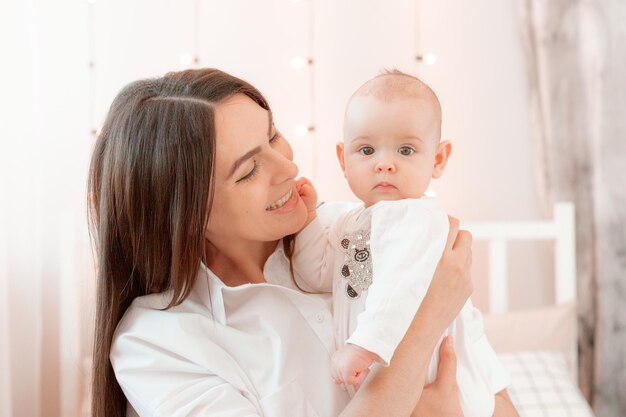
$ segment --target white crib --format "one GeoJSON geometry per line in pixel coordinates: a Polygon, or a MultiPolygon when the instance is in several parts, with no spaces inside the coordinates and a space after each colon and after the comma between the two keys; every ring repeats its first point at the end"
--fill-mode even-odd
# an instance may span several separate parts
{"type": "Polygon", "coordinates": [[[462,228],[469,230],[476,241],[486,241],[488,245],[488,282],[489,304],[485,320],[485,331],[500,358],[511,374],[512,384],[508,389],[521,417],[558,416],[573,416],[588,417],[594,415],[577,387],[576,275],[575,226],[575,211],[573,203],[561,202],[554,205],[553,218],[545,221],[481,222],[462,224],[462,228]],[[554,291],[555,297],[553,305],[545,308],[511,312],[508,305],[508,268],[507,243],[513,241],[554,241],[554,291]],[[536,340],[528,340],[533,333],[539,334],[536,340]],[[520,337],[519,332],[527,334],[526,338],[520,337]]]}

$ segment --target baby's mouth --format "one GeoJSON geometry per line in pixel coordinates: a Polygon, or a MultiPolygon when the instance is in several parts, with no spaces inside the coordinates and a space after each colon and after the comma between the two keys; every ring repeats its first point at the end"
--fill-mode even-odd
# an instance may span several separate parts
{"type": "Polygon", "coordinates": [[[266,208],[267,211],[271,211],[279,208],[283,206],[288,202],[291,197],[293,192],[293,187],[289,192],[266,208]]]}
{"type": "Polygon", "coordinates": [[[382,190],[388,189],[386,190],[392,189],[396,189],[396,187],[392,184],[386,181],[381,181],[375,185],[374,188],[375,189],[384,189],[382,190]]]}

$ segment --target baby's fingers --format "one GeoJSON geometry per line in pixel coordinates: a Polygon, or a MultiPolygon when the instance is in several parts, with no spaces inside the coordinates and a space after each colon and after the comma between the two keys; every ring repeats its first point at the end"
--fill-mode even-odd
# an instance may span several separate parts
{"type": "Polygon", "coordinates": [[[312,187],[312,184],[310,180],[304,177],[301,177],[295,181],[295,185],[297,190],[300,191],[301,188],[306,185],[312,187]]]}
{"type": "Polygon", "coordinates": [[[331,366],[330,369],[331,377],[334,383],[334,384],[339,385],[343,383],[338,371],[335,366],[331,366]]]}
{"type": "Polygon", "coordinates": [[[357,377],[357,382],[355,385],[357,389],[359,388],[367,376],[369,372],[369,369],[365,369],[364,371],[360,373],[357,377]]]}
{"type": "Polygon", "coordinates": [[[363,372],[358,372],[353,370],[351,371],[344,371],[342,374],[343,380],[346,385],[357,385],[362,379],[363,372]]]}
{"type": "Polygon", "coordinates": [[[298,191],[299,195],[304,196],[309,196],[313,194],[315,192],[312,186],[308,184],[302,184],[299,190],[298,191]]]}

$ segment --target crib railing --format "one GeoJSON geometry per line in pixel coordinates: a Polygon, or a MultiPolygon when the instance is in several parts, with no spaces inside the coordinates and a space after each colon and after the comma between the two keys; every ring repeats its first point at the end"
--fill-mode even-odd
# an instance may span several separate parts
{"type": "MultiPolygon", "coordinates": [[[[555,306],[571,302],[576,302],[577,296],[576,270],[575,211],[573,202],[559,202],[554,205],[553,218],[547,221],[482,222],[462,224],[462,228],[469,230],[476,241],[487,241],[489,249],[488,258],[489,273],[488,271],[489,313],[504,313],[509,310],[508,301],[508,268],[507,245],[508,241],[554,241],[555,245],[554,255],[555,259],[554,282],[555,306]]],[[[571,342],[571,356],[573,364],[577,363],[577,335],[574,331],[574,338],[571,342]]],[[[573,316],[574,326],[576,320],[573,316]]],[[[577,371],[573,366],[573,372],[577,371]]]]}
{"type": "Polygon", "coordinates": [[[575,265],[576,261],[575,244],[575,217],[574,204],[567,202],[555,203],[553,220],[546,221],[490,222],[463,224],[462,227],[470,231],[475,239],[487,241],[489,246],[489,312],[498,313],[508,311],[508,294],[507,271],[508,266],[507,241],[538,241],[555,240],[555,303],[560,304],[576,300],[576,280],[575,265]]]}

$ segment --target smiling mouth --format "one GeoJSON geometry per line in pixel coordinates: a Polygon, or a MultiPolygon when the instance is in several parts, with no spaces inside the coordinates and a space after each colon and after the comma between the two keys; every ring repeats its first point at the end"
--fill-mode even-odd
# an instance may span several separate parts
{"type": "Polygon", "coordinates": [[[285,205],[290,199],[292,195],[293,191],[293,189],[290,190],[290,191],[278,200],[273,203],[268,207],[265,209],[268,211],[274,210],[279,208],[285,205]]]}

